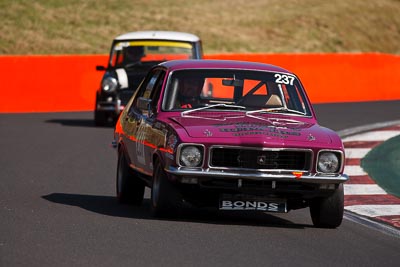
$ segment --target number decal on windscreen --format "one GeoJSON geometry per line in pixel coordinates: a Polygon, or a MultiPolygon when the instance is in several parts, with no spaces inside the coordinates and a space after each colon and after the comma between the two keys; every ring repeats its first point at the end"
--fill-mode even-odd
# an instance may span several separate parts
{"type": "Polygon", "coordinates": [[[276,78],[275,82],[277,83],[289,85],[293,85],[293,83],[295,79],[295,77],[287,75],[281,74],[275,74],[274,77],[276,78]]]}

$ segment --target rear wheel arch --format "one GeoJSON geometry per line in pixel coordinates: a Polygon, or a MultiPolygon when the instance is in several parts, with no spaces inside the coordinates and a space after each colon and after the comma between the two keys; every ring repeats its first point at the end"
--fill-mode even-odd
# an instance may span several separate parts
{"type": "MultiPolygon", "coordinates": [[[[160,164],[163,168],[164,170],[165,163],[163,159],[162,158],[162,157],[158,151],[152,155],[152,161],[153,169],[153,173],[154,175],[155,168],[157,163],[161,163],[160,164]]],[[[151,181],[153,178],[152,176],[151,181]]]]}
{"type": "Polygon", "coordinates": [[[129,165],[131,162],[131,160],[127,151],[127,149],[123,141],[119,141],[118,143],[117,150],[118,155],[121,155],[118,153],[123,153],[125,157],[128,161],[129,165]]]}

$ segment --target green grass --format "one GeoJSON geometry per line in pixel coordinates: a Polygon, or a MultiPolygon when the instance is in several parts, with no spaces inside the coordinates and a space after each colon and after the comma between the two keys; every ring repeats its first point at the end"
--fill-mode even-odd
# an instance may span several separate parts
{"type": "Polygon", "coordinates": [[[205,53],[291,53],[330,52],[375,52],[400,54],[400,0],[338,0],[334,1],[316,0],[253,0],[249,1],[239,0],[145,0],[141,1],[135,0],[104,1],[92,0],[81,1],[75,0],[1,0],[0,5],[0,54],[107,54],[111,41],[115,36],[129,31],[146,30],[170,30],[191,32],[200,36],[203,41],[205,53]]]}
{"type": "Polygon", "coordinates": [[[398,197],[400,197],[400,136],[397,136],[390,139],[371,150],[362,160],[361,165],[362,167],[376,182],[378,184],[389,193],[398,197]]]}

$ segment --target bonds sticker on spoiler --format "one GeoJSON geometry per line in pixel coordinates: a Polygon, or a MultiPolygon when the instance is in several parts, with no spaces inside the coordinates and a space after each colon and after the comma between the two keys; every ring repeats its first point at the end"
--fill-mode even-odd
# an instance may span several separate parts
{"type": "Polygon", "coordinates": [[[277,212],[287,212],[287,208],[286,203],[285,201],[270,201],[248,200],[231,200],[221,199],[219,209],[222,210],[239,210],[254,211],[277,212]]]}

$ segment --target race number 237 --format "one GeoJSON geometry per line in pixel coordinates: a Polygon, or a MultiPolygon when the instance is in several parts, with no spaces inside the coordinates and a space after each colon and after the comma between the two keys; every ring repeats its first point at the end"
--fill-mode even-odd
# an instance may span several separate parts
{"type": "Polygon", "coordinates": [[[275,74],[274,77],[276,78],[275,81],[277,83],[289,85],[293,85],[294,79],[296,79],[292,76],[281,74],[275,74]]]}

